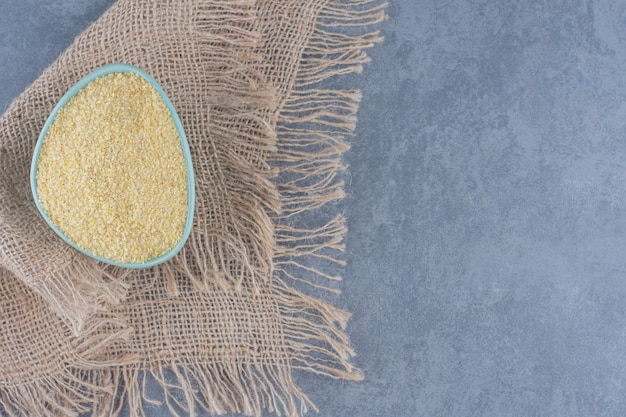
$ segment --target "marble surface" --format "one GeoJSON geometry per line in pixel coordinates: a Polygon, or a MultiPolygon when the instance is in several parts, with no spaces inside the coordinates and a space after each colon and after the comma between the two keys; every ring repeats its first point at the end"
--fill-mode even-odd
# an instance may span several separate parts
{"type": "MultiPolygon", "coordinates": [[[[351,230],[346,240],[349,264],[344,271],[343,294],[332,301],[354,313],[348,330],[366,379],[358,384],[298,373],[297,380],[326,417],[377,416],[404,417],[427,416],[621,416],[626,414],[626,60],[626,3],[622,1],[532,0],[390,0],[388,21],[380,27],[387,41],[370,51],[373,60],[361,76],[336,79],[335,85],[363,89],[359,127],[349,154],[349,196],[342,206],[351,230]]],[[[3,0],[0,4],[0,111],[10,103],[82,30],[111,4],[112,0],[3,0]]],[[[150,416],[166,415],[165,409],[150,408],[150,416]]]]}

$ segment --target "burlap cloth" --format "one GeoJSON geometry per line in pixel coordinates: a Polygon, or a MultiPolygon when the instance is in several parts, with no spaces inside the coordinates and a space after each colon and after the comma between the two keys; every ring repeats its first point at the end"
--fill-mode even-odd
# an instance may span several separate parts
{"type": "Polygon", "coordinates": [[[120,0],[78,38],[11,106],[0,120],[0,407],[6,414],[26,416],[117,415],[126,400],[133,416],[144,414],[145,390],[146,374],[154,377],[171,412],[192,415],[197,408],[214,413],[235,412],[258,416],[263,409],[289,415],[300,415],[313,405],[292,381],[292,370],[301,369],[337,378],[360,379],[363,375],[349,363],[353,354],[343,330],[349,314],[307,293],[306,287],[326,287],[334,264],[340,264],[345,221],[326,204],[343,197],[342,183],[336,176],[343,168],[340,155],[348,148],[343,138],[354,129],[359,92],[325,89],[323,81],[332,76],[358,71],[368,59],[363,50],[381,40],[376,33],[362,30],[384,19],[383,5],[367,0],[120,0]],[[130,63],[148,71],[163,86],[180,115],[192,149],[198,195],[193,231],[184,249],[172,260],[154,269],[133,271],[105,266],[73,250],[54,234],[36,211],[29,188],[28,175],[35,142],[51,109],[70,86],[97,67],[114,62],[130,63]]]}

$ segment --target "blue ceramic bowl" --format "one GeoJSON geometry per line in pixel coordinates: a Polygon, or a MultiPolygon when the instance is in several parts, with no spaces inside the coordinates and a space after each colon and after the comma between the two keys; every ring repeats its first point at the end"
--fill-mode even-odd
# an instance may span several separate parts
{"type": "Polygon", "coordinates": [[[70,88],[53,109],[44,126],[36,144],[30,174],[30,183],[35,203],[40,213],[51,228],[67,243],[79,251],[97,260],[113,265],[126,268],[148,268],[166,262],[174,256],[182,249],[190,234],[193,222],[195,202],[195,185],[191,155],[188,142],[179,117],[167,95],[161,87],[151,76],[141,69],[127,64],[115,63],[98,68],[83,78],[70,88]],[[152,84],[163,100],[169,110],[177,130],[180,139],[187,170],[188,186],[188,208],[186,221],[182,239],[168,252],[143,263],[120,263],[95,255],[77,245],[56,226],[51,220],[41,205],[38,197],[36,176],[40,152],[48,130],[52,124],[58,112],[62,108],[87,85],[99,77],[114,73],[126,73],[129,72],[137,74],[152,84]]]}

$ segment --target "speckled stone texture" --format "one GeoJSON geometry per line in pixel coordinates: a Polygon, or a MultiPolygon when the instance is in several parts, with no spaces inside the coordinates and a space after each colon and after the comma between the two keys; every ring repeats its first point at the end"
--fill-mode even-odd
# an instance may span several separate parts
{"type": "MultiPolygon", "coordinates": [[[[367,380],[355,384],[299,373],[298,380],[326,417],[387,416],[394,417],[443,416],[624,416],[626,410],[626,3],[617,1],[391,0],[388,21],[381,27],[387,41],[370,51],[373,61],[361,75],[333,80],[333,85],[364,90],[358,129],[349,155],[348,198],[341,205],[352,229],[347,238],[348,267],[344,271],[343,294],[332,301],[354,313],[348,330],[367,380]]],[[[71,39],[111,4],[112,0],[3,0],[0,4],[0,111],[70,43],[71,39]]],[[[149,407],[150,416],[167,415],[165,410],[149,407]]]]}

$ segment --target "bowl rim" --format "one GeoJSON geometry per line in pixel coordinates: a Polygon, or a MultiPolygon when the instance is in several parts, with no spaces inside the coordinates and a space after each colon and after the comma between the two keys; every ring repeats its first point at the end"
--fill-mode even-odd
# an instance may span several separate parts
{"type": "Polygon", "coordinates": [[[195,180],[192,159],[188,141],[180,119],[169,97],[155,79],[142,69],[126,63],[113,63],[98,68],[82,78],[65,93],[55,106],[48,117],[37,140],[34,150],[30,173],[30,185],[35,204],[39,212],[50,227],[58,235],[68,244],[82,253],[99,261],[119,267],[136,269],[149,268],[164,263],[176,255],[185,244],[191,232],[193,224],[195,205],[195,180]],[[48,131],[60,110],[75,96],[90,83],[100,77],[116,73],[129,73],[129,72],[137,74],[149,82],[154,87],[161,97],[169,111],[177,130],[181,145],[187,171],[187,201],[188,207],[186,220],[182,238],[172,249],[165,253],[141,263],[121,263],[92,253],[76,244],[53,223],[40,203],[37,188],[37,182],[36,178],[39,156],[48,131]]]}

